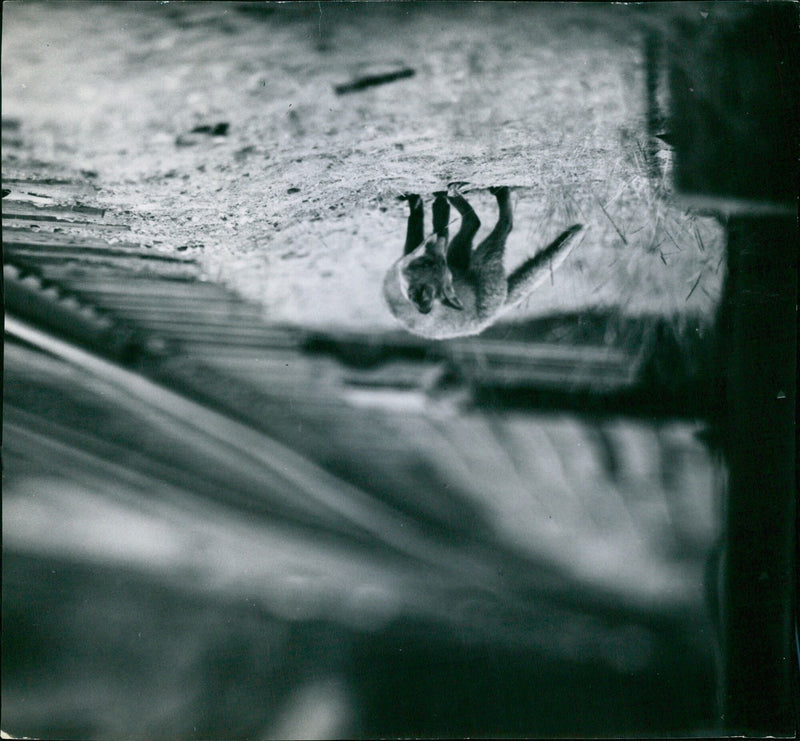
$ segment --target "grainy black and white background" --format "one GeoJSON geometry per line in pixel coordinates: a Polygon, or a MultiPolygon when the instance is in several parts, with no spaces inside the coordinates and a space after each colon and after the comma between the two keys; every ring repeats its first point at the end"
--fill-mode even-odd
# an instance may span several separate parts
{"type": "Polygon", "coordinates": [[[715,428],[725,396],[719,385],[718,308],[723,296],[727,216],[676,193],[664,35],[670,24],[722,23],[737,10],[690,3],[673,14],[611,4],[475,3],[5,2],[2,35],[3,234],[6,311],[3,403],[3,730],[15,737],[120,739],[704,735],[724,729],[720,593],[727,468],[715,428]],[[585,226],[569,258],[525,303],[478,336],[431,342],[402,331],[381,297],[383,275],[403,249],[409,192],[423,195],[428,227],[433,193],[460,181],[489,233],[496,214],[490,186],[510,185],[515,222],[504,260],[515,267],[576,221],[585,226]]]}

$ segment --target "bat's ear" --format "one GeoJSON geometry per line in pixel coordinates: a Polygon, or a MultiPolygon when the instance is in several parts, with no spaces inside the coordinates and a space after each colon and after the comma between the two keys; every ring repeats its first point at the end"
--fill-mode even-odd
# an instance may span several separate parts
{"type": "Polygon", "coordinates": [[[452,283],[452,274],[448,271],[442,285],[442,300],[444,304],[458,310],[463,310],[463,306],[458,298],[452,283]]]}

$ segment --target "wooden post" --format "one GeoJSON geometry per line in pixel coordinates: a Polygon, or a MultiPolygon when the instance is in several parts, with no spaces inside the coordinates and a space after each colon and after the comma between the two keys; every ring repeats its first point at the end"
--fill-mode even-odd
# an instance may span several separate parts
{"type": "Polygon", "coordinates": [[[731,266],[725,299],[728,313],[726,388],[724,444],[729,472],[724,539],[725,564],[722,588],[722,609],[724,680],[723,726],[735,733],[782,734],[796,731],[792,689],[797,670],[793,624],[795,572],[795,433],[797,326],[796,317],[798,228],[795,219],[738,217],[730,220],[728,236],[728,256],[731,266]]]}
{"type": "Polygon", "coordinates": [[[721,722],[725,733],[756,735],[795,735],[797,727],[795,697],[797,681],[795,578],[796,485],[795,434],[797,326],[797,179],[799,90],[798,7],[795,3],[722,3],[689,20],[684,16],[675,24],[670,55],[670,91],[676,159],[675,182],[681,194],[728,215],[727,274],[717,327],[723,407],[721,431],[730,479],[725,504],[720,612],[723,661],[721,722]]]}

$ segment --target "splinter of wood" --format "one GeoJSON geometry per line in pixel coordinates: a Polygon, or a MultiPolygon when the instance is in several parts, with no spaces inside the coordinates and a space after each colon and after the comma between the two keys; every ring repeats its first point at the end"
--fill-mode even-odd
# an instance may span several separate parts
{"type": "Polygon", "coordinates": [[[366,88],[379,85],[414,76],[416,70],[409,68],[405,68],[387,73],[362,76],[350,82],[335,86],[335,91],[338,95],[359,91],[366,88]]]}

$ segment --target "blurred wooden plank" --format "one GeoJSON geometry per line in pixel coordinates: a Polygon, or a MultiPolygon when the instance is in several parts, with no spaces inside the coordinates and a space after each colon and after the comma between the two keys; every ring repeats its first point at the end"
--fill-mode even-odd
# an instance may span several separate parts
{"type": "Polygon", "coordinates": [[[45,218],[35,214],[28,214],[8,215],[3,213],[3,221],[18,228],[24,228],[43,233],[57,233],[62,232],[67,233],[71,231],[77,233],[85,233],[89,231],[94,234],[99,233],[130,232],[130,227],[122,224],[104,223],[95,223],[86,221],[45,218]]]}
{"type": "Polygon", "coordinates": [[[201,335],[194,337],[184,335],[181,339],[181,356],[186,359],[202,359],[212,356],[218,359],[246,362],[251,359],[262,357],[266,350],[271,350],[277,348],[296,348],[301,341],[291,332],[270,331],[265,327],[264,342],[250,345],[225,343],[220,337],[218,342],[205,342],[201,335]]]}
{"type": "Polygon", "coordinates": [[[479,336],[468,342],[460,341],[447,341],[443,343],[453,358],[463,362],[470,360],[523,361],[530,358],[537,360],[552,359],[559,360],[570,357],[592,362],[613,365],[629,362],[629,355],[624,351],[614,347],[604,346],[555,344],[530,341],[509,341],[489,339],[479,336]]]}
{"type": "Polygon", "coordinates": [[[263,310],[259,305],[243,301],[236,296],[222,291],[209,291],[199,288],[194,291],[173,291],[174,286],[168,281],[157,282],[157,290],[147,291],[145,285],[140,293],[118,287],[108,286],[93,288],[82,287],[78,281],[70,281],[70,288],[91,300],[126,308],[137,309],[148,309],[155,308],[166,313],[181,311],[185,308],[201,314],[226,312],[230,315],[257,320],[263,320],[263,310]]]}
{"type": "Polygon", "coordinates": [[[192,313],[186,310],[167,312],[163,312],[158,309],[144,310],[138,308],[133,310],[125,306],[122,310],[112,302],[105,302],[98,305],[105,309],[114,311],[124,315],[126,319],[143,327],[172,334],[177,337],[187,337],[195,341],[201,337],[207,338],[211,343],[233,342],[239,340],[251,342],[258,340],[268,343],[272,333],[255,322],[237,321],[226,314],[214,314],[202,312],[192,313]]]}
{"type": "Polygon", "coordinates": [[[23,178],[11,177],[2,177],[3,188],[9,188],[13,194],[32,195],[52,200],[53,202],[66,201],[73,201],[79,197],[92,197],[96,195],[98,188],[84,179],[77,179],[58,177],[23,178]]]}
{"type": "Polygon", "coordinates": [[[86,223],[105,223],[103,219],[108,209],[78,204],[72,204],[59,206],[43,205],[34,205],[27,201],[16,199],[13,191],[7,198],[3,199],[2,208],[3,218],[18,216],[33,216],[42,220],[80,220],[86,223]]]}
{"type": "Polygon", "coordinates": [[[126,269],[126,266],[113,263],[106,264],[96,261],[87,265],[78,260],[52,260],[36,263],[35,254],[28,257],[18,257],[17,262],[31,271],[79,293],[77,286],[73,287],[73,281],[78,282],[90,277],[94,281],[107,282],[111,284],[124,282],[133,286],[142,281],[158,281],[173,286],[194,284],[198,283],[198,267],[190,263],[155,263],[151,261],[139,261],[139,266],[134,270],[126,269]]]}
{"type": "MultiPolygon", "coordinates": [[[[96,236],[93,224],[85,231],[81,230],[43,231],[36,231],[26,228],[4,227],[2,235],[4,249],[16,255],[27,257],[36,256],[52,259],[60,256],[77,260],[83,258],[90,259],[94,256],[105,256],[114,257],[121,256],[138,257],[143,260],[150,260],[189,265],[197,265],[196,260],[190,256],[180,255],[113,237],[96,236]]],[[[199,269],[195,274],[195,278],[199,277],[199,269]]]]}

